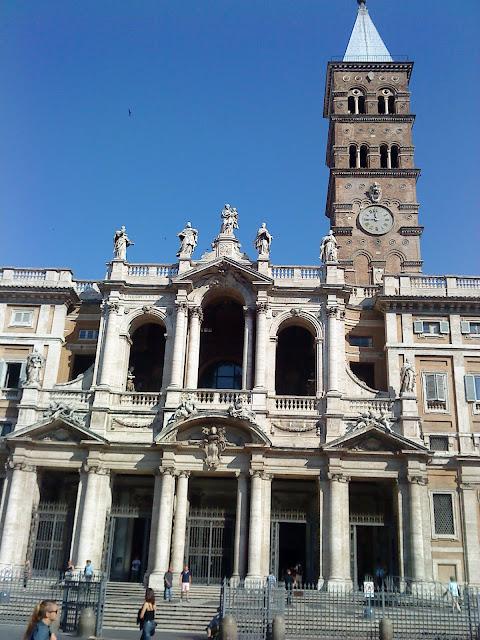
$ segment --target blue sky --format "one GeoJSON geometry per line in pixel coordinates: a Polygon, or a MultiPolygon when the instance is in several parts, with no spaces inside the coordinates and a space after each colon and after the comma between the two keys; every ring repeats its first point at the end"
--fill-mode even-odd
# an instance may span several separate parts
{"type": "MultiPolygon", "coordinates": [[[[2,112],[1,125],[1,264],[12,266],[71,266],[77,278],[102,278],[112,254],[112,234],[123,223],[135,245],[128,252],[129,262],[174,263],[179,244],[176,235],[189,219],[199,231],[199,244],[193,257],[199,259],[219,231],[221,209],[226,201],[238,209],[242,249],[254,259],[253,238],[263,220],[274,237],[271,256],[273,264],[318,264],[319,242],[328,229],[325,207],[328,173],[325,161],[328,122],[322,117],[326,64],[331,57],[343,55],[355,20],[358,4],[353,0],[110,0],[3,0],[0,11],[2,112]]],[[[480,3],[476,0],[443,3],[436,0],[369,0],[366,7],[392,55],[408,55],[415,63],[411,84],[416,166],[423,170],[418,185],[421,222],[426,228],[421,242],[425,273],[475,274],[479,272],[479,132],[478,31],[480,3]]]]}

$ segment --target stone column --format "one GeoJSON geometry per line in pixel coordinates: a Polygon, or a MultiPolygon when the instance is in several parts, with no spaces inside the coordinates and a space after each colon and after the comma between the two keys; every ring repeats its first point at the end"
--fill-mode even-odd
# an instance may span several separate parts
{"type": "Polygon", "coordinates": [[[0,547],[0,569],[6,565],[11,565],[15,568],[22,568],[25,562],[33,508],[37,483],[36,467],[25,463],[9,460],[8,465],[10,477],[5,509],[6,509],[0,547]]]}
{"type": "Polygon", "coordinates": [[[252,383],[253,351],[253,310],[247,307],[243,307],[244,319],[244,334],[243,351],[242,374],[242,389],[251,389],[252,383]]]}
{"type": "Polygon", "coordinates": [[[479,485],[474,483],[461,482],[460,487],[460,494],[463,520],[465,565],[466,573],[465,580],[471,585],[480,586],[480,545],[479,536],[480,524],[478,516],[478,501],[476,491],[479,485]]]}
{"type": "Polygon", "coordinates": [[[200,355],[200,333],[201,323],[203,320],[203,313],[201,307],[195,307],[190,310],[190,318],[189,339],[186,387],[190,389],[197,389],[198,385],[199,353],[200,355]]]}
{"type": "Polygon", "coordinates": [[[175,579],[181,575],[184,564],[187,512],[188,506],[188,487],[190,472],[183,470],[179,472],[177,484],[174,523],[172,545],[172,560],[173,572],[175,579]]]}
{"type": "Polygon", "coordinates": [[[321,469],[318,481],[318,510],[319,514],[318,533],[318,586],[319,589],[323,587],[327,579],[328,573],[328,535],[326,535],[329,531],[328,526],[329,486],[325,471],[321,469]]]}
{"type": "Polygon", "coordinates": [[[155,472],[154,491],[152,508],[149,544],[148,566],[147,571],[149,575],[154,571],[155,567],[156,546],[155,542],[157,538],[157,534],[160,510],[162,479],[162,475],[158,469],[155,472]]]}
{"type": "Polygon", "coordinates": [[[90,559],[95,570],[100,570],[102,562],[102,555],[107,511],[111,504],[110,470],[100,465],[88,463],[84,465],[82,482],[83,488],[83,507],[78,511],[79,523],[75,528],[78,533],[77,553],[74,562],[76,568],[83,570],[87,559],[90,559]]]}
{"type": "Polygon", "coordinates": [[[316,392],[317,398],[321,396],[324,390],[323,371],[323,342],[322,338],[315,338],[315,347],[316,369],[316,392]]]}
{"type": "Polygon", "coordinates": [[[263,521],[262,504],[263,494],[262,490],[263,480],[263,471],[253,471],[251,479],[250,513],[249,526],[248,557],[248,572],[246,581],[252,585],[263,583],[263,577],[261,573],[262,543],[263,521]]]}
{"type": "Polygon", "coordinates": [[[247,492],[248,490],[246,474],[239,472],[237,482],[237,493],[236,514],[235,529],[234,552],[234,561],[232,578],[237,579],[243,579],[246,574],[246,557],[248,529],[247,492]]]}
{"type": "Polygon", "coordinates": [[[427,484],[427,478],[419,475],[408,475],[410,502],[410,531],[411,549],[410,553],[411,565],[411,577],[415,580],[421,581],[425,579],[425,567],[423,523],[422,495],[427,484]]]}
{"type": "Polygon", "coordinates": [[[161,485],[160,496],[156,495],[153,497],[155,501],[159,500],[158,517],[156,536],[156,540],[151,540],[151,544],[155,545],[155,558],[154,567],[149,580],[149,586],[158,590],[163,588],[163,578],[164,574],[168,568],[170,559],[170,547],[172,524],[174,491],[175,489],[175,472],[173,468],[160,469],[160,473],[163,474],[161,485]]]}
{"type": "Polygon", "coordinates": [[[265,576],[270,573],[270,540],[271,518],[271,492],[272,474],[264,474],[263,483],[263,531],[262,568],[262,575],[265,576]]]}
{"type": "Polygon", "coordinates": [[[351,583],[349,568],[350,555],[349,544],[350,539],[349,530],[349,478],[341,473],[329,473],[328,477],[330,481],[329,520],[329,572],[328,587],[345,586],[351,583]]]}
{"type": "Polygon", "coordinates": [[[109,387],[114,376],[115,363],[117,351],[116,320],[119,309],[119,305],[118,301],[107,300],[109,301],[104,301],[102,310],[105,315],[106,328],[104,333],[103,342],[103,350],[101,362],[101,368],[99,378],[99,384],[105,387],[109,387]]]}
{"type": "Polygon", "coordinates": [[[176,302],[176,318],[174,344],[172,360],[171,379],[170,387],[179,388],[183,387],[184,362],[185,340],[185,328],[187,308],[186,302],[176,302]]]}
{"type": "Polygon", "coordinates": [[[328,355],[328,392],[338,392],[339,390],[338,368],[339,366],[337,350],[337,324],[338,306],[330,306],[326,308],[328,320],[327,321],[328,343],[327,341],[328,355]]]}
{"type": "Polygon", "coordinates": [[[266,302],[257,302],[257,324],[256,347],[255,370],[255,388],[265,388],[266,340],[267,335],[266,320],[266,316],[268,305],[266,302]]]}

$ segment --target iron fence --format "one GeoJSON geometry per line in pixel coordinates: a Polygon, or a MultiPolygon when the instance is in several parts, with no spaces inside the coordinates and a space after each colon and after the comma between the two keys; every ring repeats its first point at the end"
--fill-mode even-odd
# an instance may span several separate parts
{"type": "Polygon", "coordinates": [[[7,624],[27,624],[35,605],[44,600],[52,600],[57,603],[59,611],[58,618],[61,630],[68,632],[72,632],[76,630],[81,612],[87,607],[91,607],[94,611],[96,616],[96,635],[100,634],[102,630],[106,582],[94,580],[89,582],[77,576],[72,579],[60,579],[56,580],[35,574],[25,580],[23,570],[19,571],[10,571],[0,577],[0,623],[7,624]]]}
{"type": "Polygon", "coordinates": [[[462,589],[458,607],[449,594],[445,595],[446,586],[439,583],[421,583],[409,581],[402,584],[403,588],[386,589],[384,585],[370,596],[365,595],[363,591],[341,589],[318,590],[317,585],[308,586],[288,592],[282,582],[274,587],[248,588],[244,584],[225,581],[222,590],[222,614],[232,614],[236,618],[240,639],[245,640],[266,640],[269,636],[269,629],[275,616],[282,615],[285,620],[288,640],[314,638],[318,640],[375,640],[379,639],[379,626],[381,618],[388,618],[392,623],[395,640],[477,640],[477,632],[480,622],[480,589],[466,586],[462,589]]]}

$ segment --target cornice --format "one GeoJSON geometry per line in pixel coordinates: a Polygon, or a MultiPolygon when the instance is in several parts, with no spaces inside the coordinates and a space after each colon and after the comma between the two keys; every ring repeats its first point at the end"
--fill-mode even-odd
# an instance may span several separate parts
{"type": "Polygon", "coordinates": [[[332,123],[341,122],[341,123],[346,122],[356,123],[361,122],[377,122],[381,123],[396,122],[409,122],[414,123],[416,117],[415,114],[389,114],[385,115],[381,114],[337,114],[329,116],[332,123]]]}
{"type": "Polygon", "coordinates": [[[477,311],[480,307],[480,298],[462,298],[458,296],[448,297],[430,297],[426,296],[416,297],[413,295],[394,295],[396,296],[378,295],[376,304],[388,310],[396,310],[409,312],[412,311],[420,311],[431,312],[433,308],[438,311],[445,311],[447,310],[459,312],[477,311]]]}
{"type": "Polygon", "coordinates": [[[23,286],[19,285],[13,286],[6,286],[0,285],[0,301],[10,302],[9,301],[21,302],[25,301],[31,303],[34,301],[56,301],[73,304],[78,304],[80,300],[77,294],[73,288],[63,289],[48,289],[39,287],[23,286]]]}

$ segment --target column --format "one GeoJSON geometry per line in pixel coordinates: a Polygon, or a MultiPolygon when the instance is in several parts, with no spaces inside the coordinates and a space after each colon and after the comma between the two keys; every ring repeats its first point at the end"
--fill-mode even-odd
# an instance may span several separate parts
{"type": "Polygon", "coordinates": [[[189,342],[188,351],[187,376],[186,381],[186,387],[190,389],[196,389],[198,385],[199,354],[200,352],[200,333],[201,323],[203,320],[203,313],[201,307],[195,307],[190,310],[189,342]]]}
{"type": "Polygon", "coordinates": [[[187,307],[186,302],[176,302],[176,318],[174,342],[172,361],[171,378],[170,387],[174,387],[181,388],[183,385],[184,361],[185,339],[185,330],[187,307]]]}
{"type": "Polygon", "coordinates": [[[327,579],[328,559],[328,536],[326,535],[328,522],[328,508],[329,504],[328,487],[328,481],[325,471],[321,469],[318,481],[318,511],[319,515],[318,530],[318,589],[322,588],[327,579]]]}
{"type": "Polygon", "coordinates": [[[262,575],[265,576],[270,573],[270,539],[271,517],[271,492],[272,474],[264,474],[263,479],[263,528],[262,563],[262,575]]]}
{"type": "Polygon", "coordinates": [[[323,342],[322,338],[316,338],[315,341],[316,372],[316,393],[317,397],[321,396],[324,390],[323,371],[323,351],[322,346],[323,342]]]}
{"type": "Polygon", "coordinates": [[[158,469],[155,472],[154,491],[153,500],[150,531],[148,565],[147,571],[149,575],[153,572],[155,567],[156,547],[155,542],[157,538],[158,526],[160,511],[162,480],[162,475],[158,469]]]}
{"type": "Polygon", "coordinates": [[[248,560],[248,573],[246,579],[253,585],[263,582],[263,578],[261,574],[262,540],[263,522],[262,505],[263,491],[262,493],[263,475],[263,471],[253,471],[251,479],[250,514],[249,525],[248,560]]]}
{"type": "Polygon", "coordinates": [[[242,389],[251,389],[252,383],[253,350],[253,310],[247,307],[243,307],[244,319],[244,334],[243,351],[242,374],[242,389]]]}
{"type": "Polygon", "coordinates": [[[328,320],[327,321],[328,340],[327,344],[328,352],[328,392],[338,392],[338,368],[337,345],[337,334],[336,336],[338,307],[336,306],[331,306],[326,308],[328,320]]]}
{"type": "Polygon", "coordinates": [[[351,582],[349,567],[350,555],[349,542],[350,538],[349,531],[349,478],[341,473],[329,473],[328,477],[330,481],[329,520],[329,575],[328,582],[329,586],[344,586],[351,582]]]}
{"type": "Polygon", "coordinates": [[[174,523],[172,545],[172,560],[173,572],[175,579],[179,576],[183,569],[184,564],[186,528],[188,501],[188,488],[190,471],[181,470],[178,476],[176,495],[174,523]]]}
{"type": "Polygon", "coordinates": [[[267,302],[257,302],[257,324],[256,347],[255,370],[255,388],[265,388],[265,364],[266,342],[266,314],[268,307],[267,302]]]}
{"type": "Polygon", "coordinates": [[[80,521],[75,528],[78,535],[76,547],[77,551],[74,563],[77,569],[83,570],[87,559],[90,559],[95,570],[101,569],[107,511],[111,505],[110,470],[100,465],[88,463],[84,465],[81,479],[83,492],[82,500],[84,505],[78,511],[80,521]]]}
{"type": "Polygon", "coordinates": [[[110,386],[112,377],[114,373],[115,363],[115,357],[117,349],[116,338],[116,317],[119,310],[119,303],[116,301],[104,301],[102,310],[105,315],[106,324],[106,328],[103,340],[103,351],[101,363],[100,379],[99,384],[106,387],[110,386]]]}
{"type": "Polygon", "coordinates": [[[248,489],[247,480],[247,474],[238,472],[237,487],[236,518],[235,525],[234,554],[234,562],[232,578],[243,579],[246,574],[246,557],[248,529],[247,493],[248,489]]]}
{"type": "Polygon", "coordinates": [[[16,462],[9,460],[8,465],[10,474],[10,480],[6,499],[5,516],[0,546],[0,569],[6,565],[11,565],[15,568],[23,567],[26,555],[36,488],[37,478],[36,467],[22,462],[16,462]]]}
{"type": "Polygon", "coordinates": [[[479,484],[463,482],[460,485],[460,495],[463,519],[464,541],[464,551],[466,575],[464,579],[472,585],[480,586],[480,548],[479,535],[480,523],[478,519],[478,501],[476,493],[479,484]]]}
{"type": "Polygon", "coordinates": [[[422,500],[422,493],[427,483],[427,478],[416,475],[414,476],[408,476],[410,500],[410,531],[411,549],[410,553],[411,563],[411,574],[413,579],[421,581],[425,579],[425,564],[424,551],[423,528],[422,523],[423,519],[422,500]]]}
{"type": "Polygon", "coordinates": [[[156,540],[150,540],[150,544],[155,546],[155,560],[154,567],[149,580],[149,586],[155,589],[163,588],[163,577],[169,565],[170,555],[170,542],[172,526],[173,507],[175,483],[175,470],[172,468],[159,469],[162,476],[160,495],[154,495],[154,501],[159,500],[157,530],[156,540]]]}

